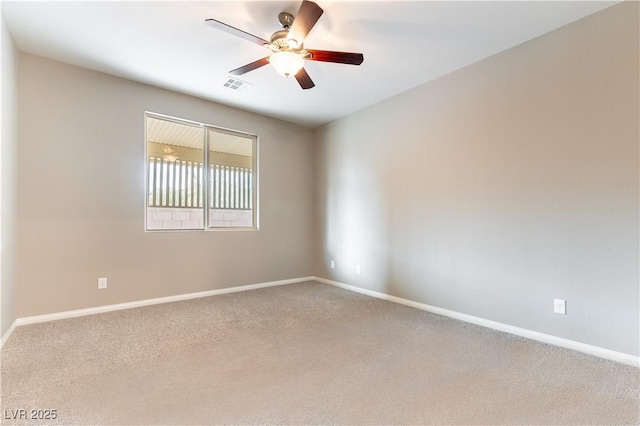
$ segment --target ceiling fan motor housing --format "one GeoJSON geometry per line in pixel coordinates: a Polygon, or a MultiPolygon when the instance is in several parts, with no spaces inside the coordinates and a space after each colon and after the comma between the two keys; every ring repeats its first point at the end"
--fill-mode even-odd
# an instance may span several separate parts
{"type": "Polygon", "coordinates": [[[270,40],[273,44],[275,44],[279,47],[283,47],[288,46],[287,39],[287,38],[289,31],[288,29],[282,29],[284,30],[280,30],[273,33],[270,40]]]}

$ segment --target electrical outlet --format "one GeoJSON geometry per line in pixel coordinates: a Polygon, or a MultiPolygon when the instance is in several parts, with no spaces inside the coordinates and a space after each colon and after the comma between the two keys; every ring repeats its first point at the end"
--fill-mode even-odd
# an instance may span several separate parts
{"type": "Polygon", "coordinates": [[[330,262],[330,267],[331,269],[335,269],[335,262],[336,261],[332,260],[330,262]]]}
{"type": "Polygon", "coordinates": [[[98,289],[106,289],[107,287],[107,278],[105,277],[98,279],[98,289]]]}
{"type": "Polygon", "coordinates": [[[566,300],[560,299],[554,299],[554,312],[559,314],[566,315],[566,300]]]}
{"type": "Polygon", "coordinates": [[[357,274],[360,274],[361,273],[361,269],[360,265],[356,265],[356,266],[355,270],[357,274]]]}

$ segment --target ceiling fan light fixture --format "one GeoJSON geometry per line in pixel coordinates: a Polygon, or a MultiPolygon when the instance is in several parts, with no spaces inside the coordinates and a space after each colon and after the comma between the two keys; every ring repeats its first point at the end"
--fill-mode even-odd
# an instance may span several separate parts
{"type": "Polygon", "coordinates": [[[285,51],[274,52],[269,58],[270,64],[275,68],[277,72],[286,77],[289,77],[296,74],[304,66],[304,59],[300,55],[293,52],[284,50],[285,51]]]}

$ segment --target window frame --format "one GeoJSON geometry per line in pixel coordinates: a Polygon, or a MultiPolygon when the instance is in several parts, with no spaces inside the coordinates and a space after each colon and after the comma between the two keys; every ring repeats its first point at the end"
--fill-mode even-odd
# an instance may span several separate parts
{"type": "Polygon", "coordinates": [[[259,163],[258,159],[259,139],[258,135],[251,133],[167,115],[148,111],[144,112],[144,168],[145,172],[144,183],[144,231],[152,233],[163,232],[241,231],[259,231],[259,163]],[[149,203],[148,199],[150,166],[148,149],[147,122],[148,117],[203,129],[204,133],[202,190],[203,194],[203,228],[173,229],[148,229],[148,213],[149,203]],[[209,192],[210,166],[209,161],[210,131],[248,138],[252,140],[252,166],[251,181],[252,189],[251,193],[252,201],[252,226],[210,226],[210,201],[209,192]]]}

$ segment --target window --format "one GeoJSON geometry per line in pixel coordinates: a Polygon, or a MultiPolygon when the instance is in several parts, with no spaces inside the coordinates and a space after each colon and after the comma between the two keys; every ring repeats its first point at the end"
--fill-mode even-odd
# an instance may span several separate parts
{"type": "Polygon", "coordinates": [[[146,113],[146,162],[147,166],[146,230],[198,230],[210,228],[257,228],[256,199],[257,169],[256,164],[257,136],[197,123],[146,113]]]}

